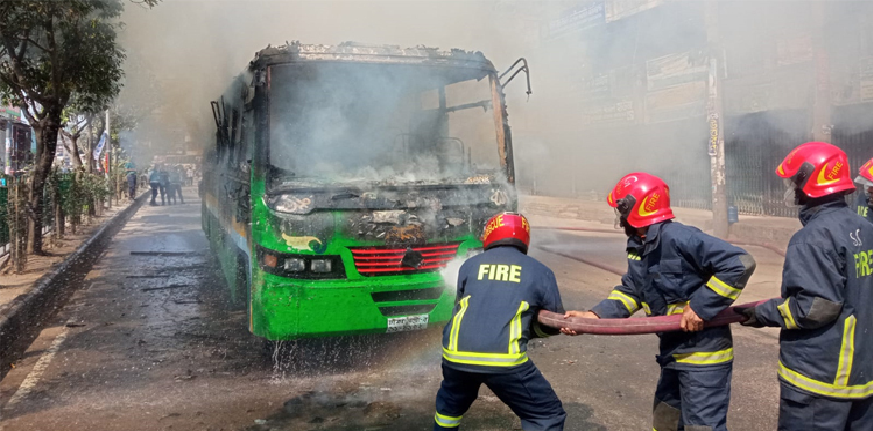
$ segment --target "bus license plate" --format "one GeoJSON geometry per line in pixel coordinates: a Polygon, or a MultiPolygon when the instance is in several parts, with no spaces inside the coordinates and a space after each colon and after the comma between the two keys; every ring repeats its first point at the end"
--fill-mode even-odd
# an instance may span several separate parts
{"type": "Polygon", "coordinates": [[[429,321],[429,316],[425,313],[424,315],[410,316],[391,318],[388,319],[387,329],[387,333],[396,332],[418,330],[426,329],[429,321]]]}

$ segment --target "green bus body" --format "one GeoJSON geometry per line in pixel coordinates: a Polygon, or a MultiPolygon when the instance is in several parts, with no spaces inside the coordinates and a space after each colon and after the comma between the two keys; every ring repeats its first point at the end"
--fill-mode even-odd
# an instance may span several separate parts
{"type": "Polygon", "coordinates": [[[344,44],[332,46],[294,44],[262,50],[213,107],[217,128],[215,143],[204,154],[203,225],[235,301],[247,303],[250,332],[272,341],[421,329],[443,324],[450,318],[455,299],[454,278],[450,271],[471,253],[480,252],[483,223],[495,214],[516,209],[510,133],[502,88],[495,70],[481,53],[344,44]],[[359,178],[356,169],[368,176],[359,178]]]}

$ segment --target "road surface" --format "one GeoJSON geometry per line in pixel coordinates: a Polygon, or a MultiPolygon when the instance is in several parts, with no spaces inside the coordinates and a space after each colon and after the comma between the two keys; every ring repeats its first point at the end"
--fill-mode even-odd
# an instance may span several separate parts
{"type": "MultiPolygon", "coordinates": [[[[264,352],[263,344],[247,333],[245,309],[229,301],[200,226],[200,201],[192,196],[185,205],[144,207],[135,215],[96,264],[82,286],[0,384],[0,430],[98,430],[429,430],[432,426],[434,397],[440,381],[440,333],[438,329],[392,336],[374,336],[305,343],[296,346],[291,357],[264,352]]],[[[654,361],[658,340],[653,336],[615,337],[561,337],[531,342],[531,357],[556,389],[568,413],[567,430],[650,430],[652,396],[659,371],[654,361]]],[[[543,250],[550,250],[619,267],[626,265],[623,236],[536,230],[533,255],[555,270],[566,308],[588,308],[607,295],[619,277],[606,271],[543,250]]],[[[736,357],[729,424],[732,430],[774,430],[778,403],[776,333],[736,327],[736,357]]],[[[518,423],[510,412],[485,388],[463,422],[462,430],[517,430],[518,423]]],[[[754,249],[760,267],[743,299],[753,300],[778,294],[780,258],[770,251],[754,249]]]]}

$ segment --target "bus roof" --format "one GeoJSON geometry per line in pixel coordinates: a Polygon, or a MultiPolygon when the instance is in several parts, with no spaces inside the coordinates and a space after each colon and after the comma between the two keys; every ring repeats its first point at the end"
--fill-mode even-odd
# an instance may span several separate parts
{"type": "Polygon", "coordinates": [[[495,71],[493,64],[480,52],[473,52],[455,49],[448,51],[441,51],[437,49],[420,46],[413,48],[402,48],[398,45],[375,45],[350,42],[345,42],[335,45],[309,44],[302,44],[297,41],[293,41],[277,47],[268,47],[256,53],[254,59],[250,65],[252,69],[257,69],[261,66],[293,62],[310,61],[327,61],[435,65],[454,67],[475,68],[488,72],[495,71]]]}

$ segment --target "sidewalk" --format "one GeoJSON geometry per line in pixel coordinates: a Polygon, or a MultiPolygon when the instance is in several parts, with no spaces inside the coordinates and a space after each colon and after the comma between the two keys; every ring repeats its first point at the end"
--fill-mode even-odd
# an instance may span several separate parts
{"type": "Polygon", "coordinates": [[[0,278],[0,363],[4,366],[0,370],[0,379],[7,370],[3,359],[16,348],[21,347],[29,338],[23,334],[40,325],[44,319],[51,316],[84,274],[85,270],[90,266],[92,258],[102,252],[109,238],[145,200],[145,194],[141,194],[136,200],[123,200],[121,205],[115,205],[101,216],[93,219],[90,225],[79,227],[77,235],[67,234],[58,247],[46,247],[47,256],[29,256],[24,274],[16,275],[3,274],[0,278]]]}
{"type": "MultiPolygon", "coordinates": [[[[615,219],[614,210],[605,202],[583,199],[522,195],[519,199],[519,211],[531,219],[533,226],[550,227],[576,227],[613,229],[615,219]]],[[[740,221],[730,227],[730,239],[759,243],[763,243],[784,249],[790,238],[802,226],[797,218],[790,218],[740,215],[740,221]]],[[[712,211],[683,208],[673,208],[677,221],[711,232],[712,220],[712,211]]]]}

